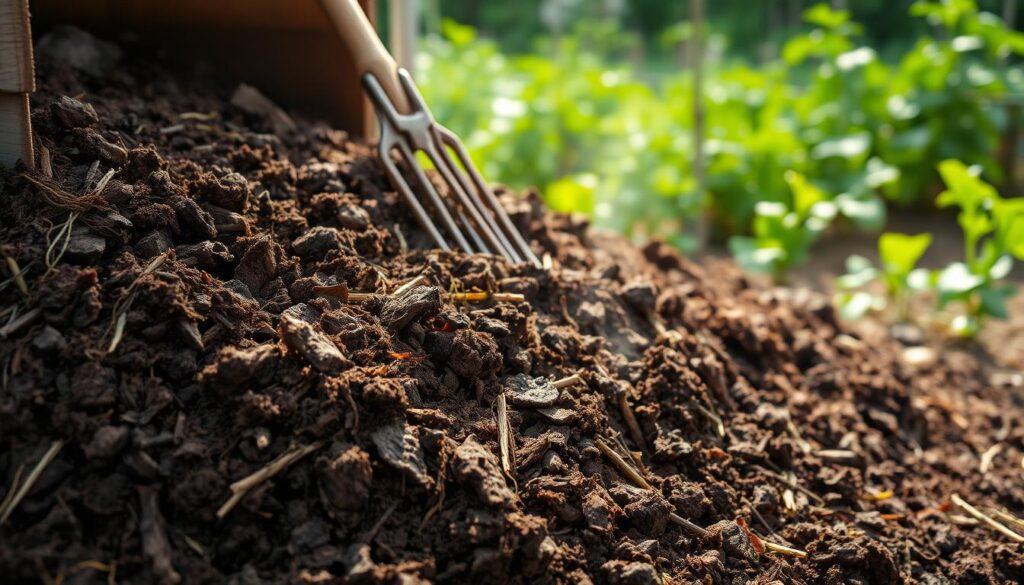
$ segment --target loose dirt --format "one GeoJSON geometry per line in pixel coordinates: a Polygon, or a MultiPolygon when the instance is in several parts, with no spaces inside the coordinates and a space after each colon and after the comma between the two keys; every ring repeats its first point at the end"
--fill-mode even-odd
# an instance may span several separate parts
{"type": "Polygon", "coordinates": [[[60,59],[60,51],[40,51],[40,90],[32,101],[42,171],[6,171],[0,184],[0,240],[6,280],[0,293],[0,569],[5,583],[666,583],[1008,583],[1024,581],[1024,545],[1010,516],[1024,511],[1024,420],[1019,386],[993,384],[971,359],[844,329],[826,298],[806,291],[760,288],[726,262],[698,267],[659,242],[641,247],[589,230],[584,220],[547,211],[536,194],[500,194],[511,215],[551,265],[544,270],[431,249],[379,169],[371,149],[320,123],[249,112],[231,103],[232,90],[191,72],[172,71],[131,51],[110,63],[111,47],[103,44],[105,60],[84,65],[60,59]],[[518,293],[524,300],[459,302],[455,292],[518,293]],[[1011,530],[998,532],[952,501],[954,494],[1011,530]]]}

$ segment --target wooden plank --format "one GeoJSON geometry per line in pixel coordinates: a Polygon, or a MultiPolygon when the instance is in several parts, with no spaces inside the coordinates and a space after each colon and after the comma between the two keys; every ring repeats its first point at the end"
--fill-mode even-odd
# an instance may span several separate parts
{"type": "Polygon", "coordinates": [[[34,91],[34,71],[28,7],[28,0],[0,0],[0,91],[12,93],[28,93],[34,91]]]}
{"type": "Polygon", "coordinates": [[[34,161],[31,136],[31,126],[28,94],[0,92],[0,166],[12,167],[21,159],[29,166],[34,166],[34,161]]]}

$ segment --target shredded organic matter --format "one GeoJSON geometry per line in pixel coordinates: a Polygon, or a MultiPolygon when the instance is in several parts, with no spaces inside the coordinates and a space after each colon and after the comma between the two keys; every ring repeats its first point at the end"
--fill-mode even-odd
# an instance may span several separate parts
{"type": "Polygon", "coordinates": [[[9,286],[1,288],[0,483],[0,573],[6,583],[115,580],[119,583],[733,583],[1024,583],[1024,544],[1018,541],[1024,494],[1020,479],[1024,432],[1020,390],[987,384],[986,371],[967,354],[937,348],[940,359],[910,365],[900,359],[902,346],[881,331],[849,331],[820,294],[757,287],[727,262],[701,267],[659,241],[640,246],[591,230],[583,219],[547,211],[537,194],[497,189],[501,201],[543,260],[543,268],[433,249],[392,190],[370,148],[327,126],[239,100],[202,70],[172,70],[128,47],[120,64],[101,77],[41,57],[32,118],[48,170],[3,172],[0,238],[9,286]]]}

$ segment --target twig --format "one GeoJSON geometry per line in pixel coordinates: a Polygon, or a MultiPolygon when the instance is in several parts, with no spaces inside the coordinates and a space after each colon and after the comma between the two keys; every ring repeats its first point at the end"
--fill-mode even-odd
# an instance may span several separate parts
{"type": "Polygon", "coordinates": [[[680,516],[673,511],[669,516],[670,521],[679,526],[702,538],[707,536],[708,531],[702,527],[680,516]]]}
{"type": "MultiPolygon", "coordinates": [[[[787,541],[771,527],[764,517],[749,500],[741,496],[741,500],[754,516],[771,536],[785,543],[787,541]]],[[[765,539],[761,538],[762,542],[765,539]]]]}
{"type": "Polygon", "coordinates": [[[355,402],[348,385],[347,384],[343,386],[343,395],[348,405],[352,412],[353,418],[353,424],[352,435],[358,435],[359,429],[359,417],[358,408],[355,402]]]}
{"type": "Polygon", "coordinates": [[[24,464],[20,464],[16,470],[11,484],[2,501],[0,501],[0,513],[6,510],[18,489],[20,480],[24,470],[24,464]]]}
{"type": "Polygon", "coordinates": [[[395,511],[400,503],[400,500],[393,503],[381,516],[361,540],[362,542],[367,544],[371,543],[380,531],[385,523],[395,511]]]}
{"type": "Polygon", "coordinates": [[[142,278],[157,270],[167,258],[167,254],[163,254],[151,260],[139,275],[129,285],[118,301],[116,301],[112,310],[113,321],[103,336],[112,331],[113,333],[111,341],[106,352],[108,354],[112,353],[119,344],[122,338],[127,320],[127,314],[136,296],[135,290],[142,278]]]}
{"type": "Polygon", "coordinates": [[[111,354],[115,351],[123,337],[124,332],[127,320],[127,309],[119,315],[116,320],[112,339],[107,350],[107,354],[111,354]]]}
{"type": "Polygon", "coordinates": [[[986,515],[965,501],[957,494],[952,494],[950,498],[952,502],[961,508],[971,516],[980,521],[983,522],[993,529],[1018,542],[1024,542],[1024,536],[1021,535],[1011,530],[996,520],[986,515]]]}
{"type": "Polygon", "coordinates": [[[67,220],[58,226],[54,226],[49,229],[46,236],[48,244],[46,252],[44,256],[44,262],[47,269],[43,277],[49,274],[54,270],[67,249],[71,238],[73,224],[79,215],[77,211],[71,211],[68,216],[67,220]],[[51,235],[56,228],[57,232],[55,236],[51,235]],[[56,253],[55,251],[59,244],[60,248],[56,253]]]}
{"type": "Polygon", "coordinates": [[[302,447],[293,447],[265,466],[248,476],[230,485],[232,495],[216,513],[218,518],[224,518],[242,499],[250,490],[264,481],[272,478],[297,461],[323,446],[327,442],[322,440],[302,447]]]}
{"type": "Polygon", "coordinates": [[[392,292],[392,296],[399,297],[403,295],[417,285],[424,281],[426,277],[423,275],[419,275],[408,282],[400,286],[392,292]]]}
{"type": "Polygon", "coordinates": [[[29,290],[26,282],[23,276],[23,271],[18,264],[16,259],[12,256],[4,255],[8,267],[12,275],[12,278],[23,295],[28,296],[29,294],[29,290]]]}
{"type": "Polygon", "coordinates": [[[399,245],[400,253],[404,255],[408,252],[408,245],[406,239],[402,230],[399,224],[395,222],[394,227],[394,231],[396,236],[398,240],[399,245]]]}
{"type": "Polygon", "coordinates": [[[316,295],[333,297],[339,299],[343,302],[347,302],[350,297],[350,293],[347,284],[343,282],[331,285],[319,286],[313,286],[313,291],[316,295]]]}
{"type": "Polygon", "coordinates": [[[55,458],[64,444],[63,440],[52,441],[51,446],[39,461],[30,473],[23,484],[19,487],[14,495],[0,511],[0,525],[4,525],[13,511],[34,485],[45,469],[55,458]]]}
{"type": "Polygon", "coordinates": [[[1021,519],[1005,511],[993,508],[989,508],[989,512],[1003,520],[1010,523],[1018,528],[1018,530],[1024,530],[1024,520],[1021,519]]]}
{"type": "Polygon", "coordinates": [[[477,302],[491,300],[498,302],[525,302],[525,295],[518,293],[505,293],[497,292],[493,293],[483,292],[461,292],[457,293],[449,293],[448,300],[455,302],[477,302]]]}
{"type": "Polygon", "coordinates": [[[720,438],[725,436],[725,428],[722,419],[715,413],[698,402],[694,400],[693,404],[698,411],[703,415],[712,423],[715,425],[715,429],[720,438]]]}
{"type": "Polygon", "coordinates": [[[583,382],[582,377],[578,374],[574,374],[567,377],[552,382],[552,386],[557,389],[560,389],[578,384],[583,382]]]}
{"type": "Polygon", "coordinates": [[[609,447],[609,446],[602,438],[598,437],[595,442],[600,451],[612,462],[614,466],[637,486],[647,490],[653,490],[653,486],[635,469],[628,463],[617,453],[609,447]]]}
{"type": "Polygon", "coordinates": [[[646,451],[646,445],[637,421],[628,401],[628,395],[624,392],[618,393],[618,403],[622,415],[625,421],[631,437],[640,449],[646,451]]]}
{"type": "Polygon", "coordinates": [[[498,443],[501,467],[506,476],[516,485],[516,470],[514,444],[507,414],[507,404],[505,395],[502,393],[498,395],[496,402],[496,420],[498,432],[498,443]]]}
{"type": "Polygon", "coordinates": [[[809,555],[804,551],[793,548],[772,542],[767,540],[762,537],[759,537],[761,541],[769,552],[773,552],[793,556],[799,558],[805,558],[809,555]]]}
{"type": "Polygon", "coordinates": [[[216,120],[220,115],[216,112],[197,112],[189,111],[178,114],[178,118],[181,120],[187,120],[208,122],[216,120]]]}
{"type": "Polygon", "coordinates": [[[813,449],[810,443],[804,439],[788,412],[786,420],[787,429],[803,453],[809,454],[813,449]]]}
{"type": "Polygon", "coordinates": [[[806,495],[818,504],[824,506],[826,502],[820,496],[808,489],[802,486],[798,483],[787,478],[783,475],[770,470],[761,465],[755,463],[754,465],[760,469],[767,476],[782,482],[788,486],[801,492],[806,495]]]}
{"type": "Polygon", "coordinates": [[[13,319],[2,327],[0,327],[0,338],[5,338],[36,319],[41,313],[41,309],[36,307],[13,319]]]}
{"type": "Polygon", "coordinates": [[[1001,443],[996,443],[980,455],[980,463],[979,470],[982,475],[987,474],[995,457],[1002,451],[1003,447],[1001,443]]]}
{"type": "MultiPolygon", "coordinates": [[[[598,437],[595,442],[599,449],[614,465],[623,474],[638,487],[650,491],[655,491],[652,485],[635,469],[624,459],[620,455],[610,448],[602,438],[598,437]]],[[[704,537],[708,534],[707,530],[684,518],[673,512],[669,514],[670,521],[700,537],[704,537]]]]}

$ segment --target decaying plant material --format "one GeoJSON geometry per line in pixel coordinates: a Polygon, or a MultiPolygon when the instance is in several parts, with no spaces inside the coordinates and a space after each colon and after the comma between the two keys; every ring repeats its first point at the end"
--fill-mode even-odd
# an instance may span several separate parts
{"type": "Polygon", "coordinates": [[[190,74],[175,75],[131,53],[104,78],[41,59],[33,119],[48,165],[40,175],[23,169],[1,175],[0,235],[7,286],[0,288],[0,515],[0,569],[4,582],[233,583],[807,583],[1024,583],[1020,529],[1024,419],[1013,389],[988,387],[970,360],[958,354],[908,366],[896,341],[845,330],[824,298],[756,287],[726,263],[706,271],[658,242],[641,247],[592,231],[578,218],[547,212],[536,195],[499,194],[518,228],[533,240],[544,267],[513,266],[494,259],[431,250],[366,147],[325,126],[291,116],[246,89],[239,94],[190,74]]]}

